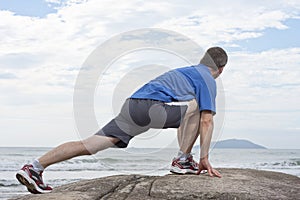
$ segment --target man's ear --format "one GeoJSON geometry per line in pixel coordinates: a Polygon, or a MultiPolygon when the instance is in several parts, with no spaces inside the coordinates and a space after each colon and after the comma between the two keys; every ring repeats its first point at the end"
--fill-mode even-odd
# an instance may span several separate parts
{"type": "Polygon", "coordinates": [[[218,69],[220,75],[223,71],[224,67],[225,66],[221,67],[218,69]]]}

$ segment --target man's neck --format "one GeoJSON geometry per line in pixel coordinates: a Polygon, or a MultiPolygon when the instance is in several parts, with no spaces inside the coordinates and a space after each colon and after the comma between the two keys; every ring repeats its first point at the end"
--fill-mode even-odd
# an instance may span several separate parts
{"type": "Polygon", "coordinates": [[[219,73],[218,71],[213,69],[209,67],[207,68],[209,69],[211,74],[214,78],[214,79],[218,78],[220,74],[219,73]]]}

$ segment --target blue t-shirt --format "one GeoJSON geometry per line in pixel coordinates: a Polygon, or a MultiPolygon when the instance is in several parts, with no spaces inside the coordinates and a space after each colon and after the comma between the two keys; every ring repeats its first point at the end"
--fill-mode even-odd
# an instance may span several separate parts
{"type": "Polygon", "coordinates": [[[184,101],[188,101],[193,99],[197,100],[200,111],[207,110],[211,111],[216,113],[215,98],[216,100],[216,83],[210,72],[208,68],[204,65],[199,64],[199,65],[180,68],[175,69],[171,70],[152,80],[143,86],[132,95],[131,98],[142,99],[149,99],[158,100],[164,102],[184,101]]]}

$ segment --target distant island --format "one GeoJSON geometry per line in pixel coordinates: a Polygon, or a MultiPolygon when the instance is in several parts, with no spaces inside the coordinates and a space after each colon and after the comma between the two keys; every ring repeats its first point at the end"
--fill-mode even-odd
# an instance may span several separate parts
{"type": "MultiPolygon", "coordinates": [[[[259,145],[256,144],[250,141],[241,139],[229,139],[225,140],[214,142],[211,143],[211,147],[216,148],[227,148],[244,149],[267,149],[266,147],[259,145]]],[[[197,145],[193,148],[201,148],[199,147],[201,146],[197,145]]]]}

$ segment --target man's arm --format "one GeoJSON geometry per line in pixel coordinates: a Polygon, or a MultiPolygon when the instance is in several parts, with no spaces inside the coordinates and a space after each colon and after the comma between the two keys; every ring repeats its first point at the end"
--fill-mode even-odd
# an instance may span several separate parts
{"type": "Polygon", "coordinates": [[[213,169],[208,160],[209,152],[210,145],[214,126],[213,121],[213,115],[211,111],[203,111],[201,112],[200,121],[200,130],[199,128],[200,134],[200,148],[201,146],[200,152],[200,156],[199,169],[198,174],[203,170],[207,170],[210,176],[214,176],[221,177],[221,175],[217,170],[213,169]]]}

